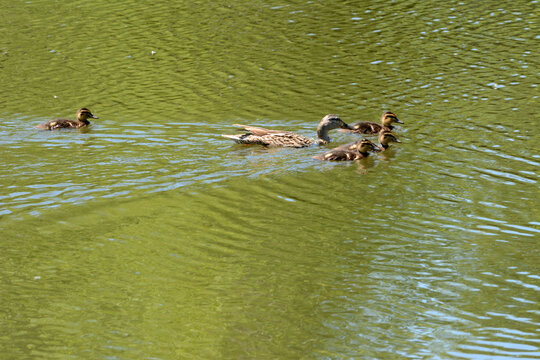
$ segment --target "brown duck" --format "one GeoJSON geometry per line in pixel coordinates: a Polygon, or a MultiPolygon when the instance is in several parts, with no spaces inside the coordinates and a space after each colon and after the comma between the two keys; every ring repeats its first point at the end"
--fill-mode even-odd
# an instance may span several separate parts
{"type": "Polygon", "coordinates": [[[389,143],[393,142],[400,143],[401,143],[401,141],[395,137],[395,136],[391,131],[387,130],[382,130],[379,134],[378,140],[380,145],[381,151],[384,151],[389,148],[389,143]]]}
{"type": "Polygon", "coordinates": [[[82,108],[77,111],[76,116],[77,120],[65,119],[57,119],[51,120],[41,124],[37,125],[36,128],[47,130],[54,130],[64,128],[79,128],[88,126],[90,123],[87,119],[89,118],[98,119],[98,117],[92,114],[90,110],[86,108],[82,108]]]}
{"type": "Polygon", "coordinates": [[[317,140],[306,137],[289,131],[273,130],[257,127],[241,125],[236,124],[235,126],[240,127],[247,131],[247,133],[234,135],[221,135],[226,138],[231,139],[240,144],[256,144],[271,147],[292,147],[297,148],[306,147],[316,143],[320,145],[329,143],[331,140],[327,133],[331,130],[336,128],[347,129],[351,129],[351,127],[340,119],[337,115],[329,114],[324,117],[320,122],[317,129],[317,140]]]}
{"type": "Polygon", "coordinates": [[[391,123],[398,123],[403,124],[403,121],[399,120],[396,114],[392,112],[384,112],[381,117],[381,122],[380,124],[372,122],[359,122],[349,126],[352,128],[351,132],[366,134],[376,134],[383,130],[391,130],[394,128],[391,123]]]}
{"type": "Polygon", "coordinates": [[[379,147],[375,144],[367,139],[363,139],[358,141],[335,148],[327,152],[313,157],[315,159],[329,161],[347,161],[358,160],[369,156],[369,151],[381,151],[379,147]]]}

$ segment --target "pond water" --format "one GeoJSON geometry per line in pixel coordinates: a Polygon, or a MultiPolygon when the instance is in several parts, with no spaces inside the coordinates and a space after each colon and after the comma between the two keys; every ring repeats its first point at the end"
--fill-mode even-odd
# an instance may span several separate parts
{"type": "Polygon", "coordinates": [[[10,359],[540,359],[540,191],[538,131],[540,14],[537,1],[463,2],[237,1],[233,2],[109,1],[1,1],[0,42],[0,153],[0,358],[10,359]],[[357,135],[332,131],[330,145],[298,149],[280,149],[238,145],[219,135],[235,132],[234,123],[289,130],[312,137],[323,115],[335,112],[346,122],[375,121],[388,109],[405,122],[393,131],[402,142],[359,162],[326,163],[311,158],[327,149],[358,139],[357,135]],[[73,117],[79,107],[89,107],[98,118],[88,130],[39,131],[33,126],[55,117],[73,117]]]}

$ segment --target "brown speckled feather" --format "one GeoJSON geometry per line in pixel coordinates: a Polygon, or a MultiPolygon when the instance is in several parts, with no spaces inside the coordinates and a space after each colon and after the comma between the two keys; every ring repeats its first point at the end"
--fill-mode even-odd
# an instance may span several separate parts
{"type": "Polygon", "coordinates": [[[288,133],[292,134],[294,133],[286,131],[278,130],[272,130],[259,127],[249,126],[248,125],[234,124],[233,126],[241,128],[256,136],[262,136],[270,134],[277,134],[288,133]]]}
{"type": "Polygon", "coordinates": [[[375,144],[368,140],[364,139],[359,141],[340,146],[330,150],[325,153],[317,155],[312,158],[326,161],[352,161],[361,159],[369,156],[369,151],[379,151],[379,148],[375,144]]]}
{"type": "Polygon", "coordinates": [[[351,128],[336,115],[332,114],[327,114],[320,122],[317,129],[318,141],[292,132],[279,130],[271,130],[263,128],[236,124],[234,125],[243,129],[248,133],[232,135],[221,135],[224,137],[232,140],[240,144],[254,144],[272,147],[289,147],[300,148],[309,146],[316,143],[323,144],[329,143],[330,139],[328,135],[328,131],[338,128],[351,128]]]}
{"type": "Polygon", "coordinates": [[[380,132],[382,130],[390,130],[394,127],[392,126],[385,127],[380,124],[379,124],[372,122],[359,122],[350,126],[353,128],[352,132],[366,134],[376,134],[380,132]]]}
{"type": "Polygon", "coordinates": [[[84,123],[73,120],[67,119],[55,119],[36,126],[37,128],[47,130],[53,130],[63,128],[79,128],[83,126],[87,126],[84,123]]]}
{"type": "Polygon", "coordinates": [[[91,123],[86,119],[91,118],[98,119],[98,117],[92,114],[90,110],[86,108],[82,108],[77,111],[76,116],[77,120],[65,119],[54,119],[38,125],[35,127],[44,130],[53,130],[65,128],[79,128],[84,127],[89,125],[91,123]]]}
{"type": "Polygon", "coordinates": [[[314,140],[300,135],[288,132],[277,132],[271,134],[261,135],[257,135],[250,133],[235,135],[221,135],[224,137],[231,139],[240,144],[256,144],[265,146],[288,147],[305,147],[314,143],[314,140]]]}
{"type": "Polygon", "coordinates": [[[315,159],[329,161],[351,161],[360,159],[368,156],[368,153],[361,153],[357,151],[353,151],[337,150],[334,149],[326,153],[318,155],[313,157],[315,159]]]}
{"type": "Polygon", "coordinates": [[[366,134],[376,134],[382,131],[389,131],[393,129],[392,123],[398,123],[403,124],[403,122],[397,118],[396,114],[391,112],[384,112],[381,117],[381,123],[369,122],[359,122],[350,126],[351,128],[349,131],[357,133],[366,134]]]}

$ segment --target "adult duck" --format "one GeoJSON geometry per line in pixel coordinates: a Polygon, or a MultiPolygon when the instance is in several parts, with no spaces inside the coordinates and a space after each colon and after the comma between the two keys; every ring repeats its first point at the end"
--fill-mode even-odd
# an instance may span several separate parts
{"type": "Polygon", "coordinates": [[[324,153],[313,157],[315,159],[327,161],[349,161],[362,159],[368,157],[370,151],[381,151],[379,147],[375,144],[367,139],[363,139],[358,141],[335,148],[324,153]]]}
{"type": "Polygon", "coordinates": [[[300,148],[309,146],[315,144],[323,145],[329,143],[331,140],[328,134],[330,130],[338,128],[345,129],[351,129],[351,127],[340,119],[338,115],[330,114],[324,117],[320,122],[317,129],[317,140],[306,137],[292,132],[279,130],[271,130],[263,128],[236,124],[234,126],[242,128],[247,132],[243,134],[231,135],[221,135],[224,137],[230,139],[240,144],[255,144],[270,147],[289,147],[300,148]]]}
{"type": "Polygon", "coordinates": [[[88,118],[98,119],[98,117],[92,114],[90,110],[86,108],[82,108],[77,111],[76,120],[66,119],[57,119],[51,120],[41,124],[37,125],[36,128],[47,130],[54,130],[64,128],[78,128],[85,127],[91,124],[89,120],[88,122],[88,118]]]}

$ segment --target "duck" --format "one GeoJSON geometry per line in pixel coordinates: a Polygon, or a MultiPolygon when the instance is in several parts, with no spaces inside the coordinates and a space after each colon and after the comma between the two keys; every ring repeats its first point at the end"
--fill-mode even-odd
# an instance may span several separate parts
{"type": "Polygon", "coordinates": [[[348,161],[359,160],[368,157],[370,151],[375,151],[373,152],[381,151],[379,147],[368,139],[363,139],[358,141],[348,144],[337,147],[322,154],[314,156],[313,158],[318,160],[331,161],[348,161]]]}
{"type": "Polygon", "coordinates": [[[240,144],[253,144],[262,145],[268,147],[287,147],[300,148],[309,146],[315,144],[324,145],[332,141],[328,135],[329,130],[338,128],[351,130],[352,128],[342,120],[338,115],[332,114],[328,114],[322,118],[317,129],[317,140],[300,135],[292,132],[279,130],[269,130],[264,128],[235,124],[234,126],[241,128],[248,132],[243,134],[231,135],[221,135],[224,137],[232,140],[240,144]]]}
{"type": "Polygon", "coordinates": [[[92,114],[92,112],[87,108],[82,108],[77,111],[76,116],[77,120],[65,119],[54,119],[38,125],[35,127],[44,130],[54,130],[64,128],[79,128],[88,126],[90,123],[87,119],[89,118],[98,119],[98,117],[92,114]]]}
{"type": "Polygon", "coordinates": [[[378,139],[380,146],[381,151],[386,151],[389,147],[389,143],[392,142],[401,143],[401,142],[391,131],[387,130],[381,130],[379,133],[378,139]]]}
{"type": "Polygon", "coordinates": [[[349,125],[353,130],[343,130],[345,131],[349,131],[357,133],[366,134],[378,134],[382,130],[391,130],[394,128],[391,123],[396,123],[403,124],[404,122],[399,119],[395,113],[387,111],[382,114],[380,124],[373,122],[359,122],[355,124],[349,125]]]}

